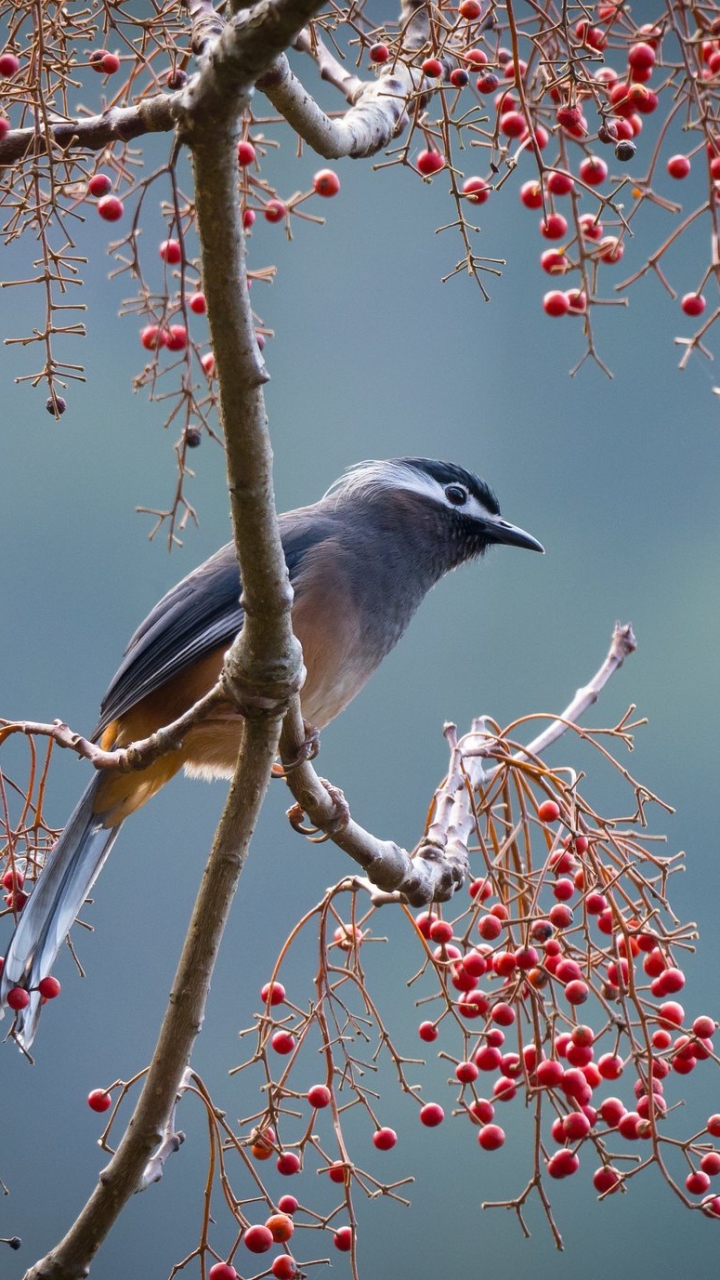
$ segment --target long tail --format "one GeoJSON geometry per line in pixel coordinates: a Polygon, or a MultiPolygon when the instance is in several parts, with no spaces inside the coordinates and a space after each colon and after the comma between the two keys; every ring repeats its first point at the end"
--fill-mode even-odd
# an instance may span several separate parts
{"type": "Polygon", "coordinates": [[[37,989],[38,983],[49,974],[66,937],[107,858],[121,825],[105,827],[101,816],[93,812],[93,803],[103,775],[97,775],[88,786],[68,822],[40,876],[34,889],[20,916],[6,954],[0,987],[0,1003],[6,1005],[8,992],[14,987],[24,987],[30,994],[30,1003],[16,1014],[14,1034],[21,1047],[29,1049],[36,1033],[41,1007],[41,997],[37,989]]]}

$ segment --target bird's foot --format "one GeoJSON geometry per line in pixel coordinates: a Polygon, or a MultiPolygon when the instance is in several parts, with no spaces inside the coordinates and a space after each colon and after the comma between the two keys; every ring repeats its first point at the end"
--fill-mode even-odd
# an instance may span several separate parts
{"type": "Polygon", "coordinates": [[[273,777],[283,778],[303,764],[315,759],[320,749],[320,731],[314,726],[303,720],[305,736],[304,740],[297,751],[294,758],[290,760],[283,760],[282,764],[278,764],[273,767],[273,777]]]}

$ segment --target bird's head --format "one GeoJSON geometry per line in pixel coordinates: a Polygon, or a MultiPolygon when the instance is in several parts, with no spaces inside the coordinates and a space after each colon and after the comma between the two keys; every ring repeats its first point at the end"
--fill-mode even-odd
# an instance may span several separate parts
{"type": "Polygon", "coordinates": [[[374,520],[383,537],[410,538],[431,557],[436,577],[483,553],[493,544],[506,544],[543,552],[543,547],[533,536],[501,517],[498,500],[490,486],[481,478],[453,463],[419,457],[403,457],[382,461],[367,461],[350,468],[328,491],[325,498],[344,508],[346,504],[360,511],[367,510],[367,520],[374,520]]]}

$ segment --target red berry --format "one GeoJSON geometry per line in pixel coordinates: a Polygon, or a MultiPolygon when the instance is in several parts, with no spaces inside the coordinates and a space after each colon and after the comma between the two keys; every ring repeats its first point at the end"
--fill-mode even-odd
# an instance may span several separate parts
{"type": "Polygon", "coordinates": [[[120,66],[120,59],[115,53],[105,53],[102,58],[100,64],[102,72],[107,75],[111,75],[116,73],[120,66]]]}
{"type": "Polygon", "coordinates": [[[638,1128],[640,1121],[640,1117],[637,1112],[631,1111],[626,1111],[618,1122],[617,1128],[620,1135],[627,1140],[633,1140],[637,1139],[639,1135],[638,1128]]]}
{"type": "Polygon", "coordinates": [[[158,252],[161,258],[168,264],[176,264],[180,262],[182,258],[182,252],[180,244],[176,239],[168,239],[160,243],[158,252]]]}
{"type": "Polygon", "coordinates": [[[450,74],[450,83],[456,88],[460,89],[466,87],[469,82],[470,78],[468,71],[464,68],[457,67],[453,69],[450,74]]]}
{"type": "Polygon", "coordinates": [[[427,1103],[421,1107],[419,1115],[422,1124],[428,1127],[436,1127],[442,1123],[444,1119],[444,1113],[443,1109],[439,1104],[433,1103],[427,1103]]]}
{"type": "Polygon", "coordinates": [[[717,1176],[720,1172],[720,1152],[714,1150],[704,1154],[700,1162],[700,1166],[703,1171],[711,1177],[717,1176]]]}
{"type": "Polygon", "coordinates": [[[560,929],[565,928],[572,924],[573,920],[573,913],[570,907],[563,903],[559,903],[552,908],[549,914],[550,921],[555,927],[560,929]]]}
{"type": "Polygon", "coordinates": [[[278,1209],[281,1213],[291,1215],[295,1213],[299,1206],[299,1201],[293,1195],[285,1194],[278,1199],[278,1209]]]}
{"type": "Polygon", "coordinates": [[[293,1052],[296,1044],[294,1036],[286,1030],[281,1029],[274,1033],[271,1039],[271,1044],[274,1051],[281,1055],[287,1055],[293,1052]]]}
{"type": "Polygon", "coordinates": [[[549,173],[547,180],[547,188],[553,195],[562,196],[570,194],[574,187],[574,181],[570,174],[563,171],[554,170],[549,173]]]}
{"type": "Polygon", "coordinates": [[[387,45],[383,43],[377,43],[369,48],[369,57],[372,62],[376,64],[382,64],[388,61],[390,56],[390,51],[387,45]]]}
{"type": "Polygon", "coordinates": [[[284,203],[277,199],[271,199],[266,204],[264,210],[264,216],[267,221],[271,223],[277,223],[284,219],[287,213],[287,209],[284,203]]]}
{"type": "Polygon", "coordinates": [[[243,1243],[250,1252],[259,1254],[267,1252],[273,1245],[273,1234],[269,1228],[260,1224],[256,1224],[248,1227],[243,1236],[243,1243]]]}
{"type": "Polygon", "coordinates": [[[285,1214],[279,1213],[270,1216],[266,1221],[265,1226],[270,1232],[275,1243],[285,1243],[290,1239],[294,1232],[295,1227],[291,1218],[285,1214]]]}
{"type": "Polygon", "coordinates": [[[420,1024],[418,1031],[420,1037],[425,1043],[430,1043],[436,1040],[439,1034],[438,1029],[431,1021],[426,1021],[420,1024]]]}
{"type": "Polygon", "coordinates": [[[170,326],[165,339],[165,344],[170,351],[178,351],[183,350],[187,347],[188,337],[186,326],[179,324],[174,324],[170,326]]]}
{"type": "Polygon", "coordinates": [[[542,1060],[537,1066],[536,1071],[536,1076],[538,1084],[544,1087],[551,1088],[557,1087],[563,1079],[564,1071],[562,1064],[556,1060],[550,1059],[542,1060]]]}
{"type": "Polygon", "coordinates": [[[486,72],[478,77],[476,81],[476,87],[479,93],[484,94],[489,94],[493,92],[498,88],[499,82],[497,75],[493,72],[486,72]]]}
{"type": "Polygon", "coordinates": [[[123,216],[124,210],[124,206],[121,200],[115,196],[109,195],[105,195],[98,201],[97,208],[98,214],[105,220],[112,222],[117,221],[123,216]]]}
{"type": "Polygon", "coordinates": [[[330,169],[322,169],[315,174],[313,180],[313,188],[315,193],[320,196],[327,198],[335,196],[340,191],[340,182],[336,173],[330,169]]]}
{"type": "Polygon", "coordinates": [[[482,7],[478,0],[462,0],[458,7],[458,11],[461,17],[468,21],[474,21],[480,18],[482,11],[482,7]]]}
{"type": "Polygon", "coordinates": [[[208,1274],[208,1280],[238,1280],[237,1273],[234,1267],[227,1263],[221,1262],[213,1265],[208,1274]]]}
{"type": "Polygon", "coordinates": [[[540,184],[537,180],[532,180],[524,183],[520,189],[520,199],[524,206],[531,209],[542,208],[542,189],[540,184]]]}
{"type": "Polygon", "coordinates": [[[19,987],[14,987],[8,993],[6,999],[9,1008],[15,1011],[19,1011],[27,1007],[30,1002],[30,995],[26,989],[19,987]]]}
{"type": "Polygon", "coordinates": [[[513,138],[521,138],[527,131],[527,127],[525,118],[520,111],[512,110],[504,112],[500,118],[499,125],[500,131],[508,137],[513,138]]]}
{"type": "Polygon", "coordinates": [[[710,1178],[707,1173],[698,1170],[692,1172],[686,1177],[685,1184],[687,1191],[691,1194],[704,1194],[710,1188],[710,1178]]]}
{"type": "Polygon", "coordinates": [[[478,1143],[485,1151],[493,1151],[498,1149],[504,1144],[506,1136],[504,1131],[500,1126],[493,1124],[486,1124],[478,1131],[478,1143]]]}
{"type": "Polygon", "coordinates": [[[478,1078],[479,1072],[479,1068],[474,1062],[468,1061],[463,1061],[458,1063],[455,1069],[455,1076],[460,1083],[472,1083],[478,1078]]]}
{"type": "Polygon", "coordinates": [[[312,1086],[308,1091],[307,1096],[309,1104],[316,1109],[322,1109],[328,1106],[331,1100],[331,1092],[329,1088],[322,1084],[312,1086]]]}
{"type": "Polygon", "coordinates": [[[60,982],[52,976],[48,975],[38,983],[38,990],[43,999],[48,1000],[56,998],[60,994],[61,986],[60,982]]]}
{"type": "Polygon", "coordinates": [[[500,1026],[510,1026],[515,1022],[516,1016],[514,1008],[509,1003],[503,1002],[499,1002],[494,1007],[492,1011],[492,1019],[500,1026]]]}
{"type": "Polygon", "coordinates": [[[91,177],[88,183],[88,193],[94,197],[98,198],[107,194],[112,189],[112,183],[110,177],[102,172],[98,172],[91,177]]]}
{"type": "Polygon", "coordinates": [[[9,52],[5,52],[0,57],[0,78],[7,79],[11,78],[16,74],[19,69],[20,65],[19,59],[13,54],[9,52]]]}
{"type": "Polygon", "coordinates": [[[569,1150],[562,1150],[555,1153],[550,1159],[547,1164],[547,1171],[550,1176],[556,1179],[561,1179],[574,1174],[579,1169],[579,1159],[576,1154],[569,1150]]]}
{"type": "Polygon", "coordinates": [[[454,933],[453,926],[447,921],[436,918],[430,927],[430,939],[441,944],[445,944],[451,941],[454,933]]]}
{"type": "Polygon", "coordinates": [[[485,180],[479,177],[469,177],[464,182],[462,188],[463,193],[470,203],[475,204],[484,204],[489,197],[491,190],[485,180]]]}
{"type": "Polygon", "coordinates": [[[385,1151],[389,1150],[397,1144],[397,1134],[392,1128],[384,1127],[377,1130],[373,1135],[373,1144],[378,1150],[385,1151]]]}
{"type": "Polygon", "coordinates": [[[430,176],[442,170],[445,166],[445,157],[438,152],[433,150],[422,150],[417,157],[417,167],[419,172],[424,176],[430,176]]]}
{"type": "MultiPolygon", "coordinates": [[[[538,810],[538,817],[541,822],[550,823],[558,820],[560,816],[560,809],[556,802],[552,800],[546,800],[539,805],[538,810]]],[[[564,224],[564,230],[568,229],[564,219],[560,217],[560,221],[564,224]]],[[[559,217],[559,215],[551,215],[551,217],[559,217]]]]}
{"type": "Polygon", "coordinates": [[[588,156],[580,163],[579,170],[579,177],[587,184],[593,186],[599,185],[606,180],[608,173],[608,167],[604,160],[596,156],[588,156]]]}
{"type": "Polygon", "coordinates": [[[613,1167],[608,1165],[600,1168],[593,1174],[593,1185],[599,1194],[607,1193],[611,1193],[619,1187],[621,1181],[619,1172],[613,1167]]]}
{"type": "Polygon", "coordinates": [[[247,140],[240,140],[237,145],[237,159],[239,167],[247,167],[256,161],[256,152],[252,143],[247,140]]]}
{"type": "Polygon", "coordinates": [[[112,1106],[112,1099],[110,1094],[101,1089],[95,1089],[87,1096],[87,1103],[90,1109],[98,1113],[104,1113],[112,1106]]]}
{"type": "Polygon", "coordinates": [[[286,1176],[291,1176],[299,1172],[301,1165],[300,1157],[293,1151],[282,1152],[276,1162],[276,1167],[281,1175],[286,1176]]]}
{"type": "Polygon", "coordinates": [[[293,1280],[298,1274],[298,1267],[293,1257],[289,1254],[281,1254],[272,1261],[271,1268],[271,1272],[275,1280],[293,1280]]]}
{"type": "Polygon", "coordinates": [[[243,228],[248,231],[253,225],[256,219],[256,214],[254,210],[247,207],[243,212],[242,219],[243,228]]]}
{"type": "Polygon", "coordinates": [[[275,1006],[284,1002],[286,998],[286,992],[284,986],[278,982],[271,982],[266,984],[261,988],[260,997],[263,1003],[271,1006],[275,1006]]]}
{"type": "Polygon", "coordinates": [[[604,1100],[600,1105],[600,1114],[605,1123],[613,1128],[617,1126],[621,1118],[626,1113],[626,1108],[623,1102],[619,1098],[611,1097],[604,1100]]]}
{"type": "Polygon", "coordinates": [[[669,158],[667,162],[667,171],[670,176],[678,180],[681,180],[687,177],[691,169],[691,163],[689,158],[683,154],[676,154],[669,158]]]}
{"type": "Polygon", "coordinates": [[[706,1015],[701,1015],[694,1020],[692,1024],[693,1034],[701,1038],[708,1038],[713,1035],[717,1027],[715,1020],[706,1015]]]}
{"type": "Polygon", "coordinates": [[[693,317],[701,315],[704,311],[706,307],[706,300],[702,294],[692,293],[685,294],[681,301],[681,308],[686,315],[693,317]]]}
{"type": "Polygon", "coordinates": [[[104,58],[107,54],[107,50],[97,49],[89,53],[88,61],[93,70],[100,74],[105,73],[102,64],[104,58]]]}
{"type": "Polygon", "coordinates": [[[602,239],[599,244],[598,249],[598,257],[600,261],[609,264],[616,264],[622,258],[624,251],[624,245],[617,237],[609,236],[602,239]]]}
{"type": "Polygon", "coordinates": [[[6,136],[9,131],[10,127],[10,123],[6,116],[0,115],[0,141],[6,136]]]}
{"type": "Polygon", "coordinates": [[[188,305],[191,311],[196,314],[206,314],[207,308],[206,299],[203,292],[199,291],[190,296],[188,300],[188,305]]]}
{"type": "Polygon", "coordinates": [[[140,331],[140,339],[144,348],[148,350],[156,350],[166,344],[167,338],[167,334],[157,325],[152,324],[147,326],[140,331]]]}
{"type": "Polygon", "coordinates": [[[334,1245],[339,1251],[346,1252],[351,1251],[352,1245],[352,1230],[350,1226],[343,1226],[336,1231],[334,1239],[334,1245]]]}
{"type": "Polygon", "coordinates": [[[443,65],[437,58],[427,58],[421,65],[421,69],[423,74],[431,78],[440,78],[443,74],[443,65]]]}
{"type": "Polygon", "coordinates": [[[585,982],[579,980],[575,980],[568,983],[565,989],[565,996],[569,1003],[573,1005],[583,1004],[589,998],[590,990],[585,982]]]}
{"type": "Polygon", "coordinates": [[[556,317],[566,315],[569,309],[569,303],[566,294],[559,290],[555,290],[545,293],[543,299],[543,309],[549,316],[556,317]]]}

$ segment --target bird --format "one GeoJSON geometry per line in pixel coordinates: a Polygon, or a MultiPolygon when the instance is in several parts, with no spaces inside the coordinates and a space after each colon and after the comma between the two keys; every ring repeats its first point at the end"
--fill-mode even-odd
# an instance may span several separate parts
{"type": "MultiPolygon", "coordinates": [[[[356,695],[399,640],[428,591],[448,572],[484,554],[493,543],[544,551],[537,539],[501,517],[496,495],[485,481],[456,463],[419,457],[363,461],[349,468],[316,503],[279,516],[282,545],[293,592],[292,625],[302,647],[306,677],[300,694],[303,719],[319,731],[333,721],[356,695]]],[[[51,973],[52,966],[112,847],[123,822],[181,769],[198,778],[232,777],[238,753],[242,720],[228,703],[189,731],[181,746],[157,759],[143,771],[96,771],[43,868],[20,915],[5,956],[0,989],[0,1004],[6,1004],[9,991],[20,986],[31,996],[25,1008],[15,1010],[14,1039],[28,1051],[36,1033],[42,1000],[37,984],[51,973]]],[[[234,544],[230,542],[189,574],[160,600],[131,638],[121,664],[104,697],[93,739],[107,750],[123,748],[178,718],[217,683],[226,651],[243,626],[242,587],[234,544]]]]}

